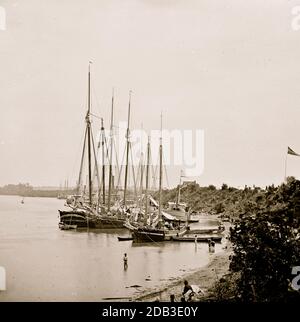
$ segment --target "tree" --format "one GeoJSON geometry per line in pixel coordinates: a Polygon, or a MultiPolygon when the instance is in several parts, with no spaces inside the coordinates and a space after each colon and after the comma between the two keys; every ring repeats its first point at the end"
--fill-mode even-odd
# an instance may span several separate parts
{"type": "Polygon", "coordinates": [[[223,203],[221,202],[217,204],[216,205],[214,208],[214,209],[217,214],[220,213],[224,212],[225,208],[223,203]]]}
{"type": "Polygon", "coordinates": [[[233,244],[233,254],[231,258],[230,269],[233,272],[239,272],[240,277],[237,282],[237,286],[240,296],[243,301],[257,301],[261,302],[280,301],[286,301],[292,295],[289,291],[289,281],[292,277],[291,272],[293,266],[299,266],[300,260],[300,235],[299,231],[300,217],[300,181],[293,179],[275,189],[273,186],[255,200],[249,200],[244,206],[243,212],[230,232],[230,239],[233,244]]]}
{"type": "Polygon", "coordinates": [[[224,183],[223,182],[221,189],[223,190],[227,190],[228,189],[228,185],[224,183]]]}

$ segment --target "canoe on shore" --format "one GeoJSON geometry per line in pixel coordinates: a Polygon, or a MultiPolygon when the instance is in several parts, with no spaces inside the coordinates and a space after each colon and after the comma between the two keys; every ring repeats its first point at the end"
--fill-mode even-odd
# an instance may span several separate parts
{"type": "MultiPolygon", "coordinates": [[[[217,242],[221,242],[223,236],[221,235],[198,235],[197,238],[197,242],[206,242],[209,240],[217,242]]],[[[195,237],[190,236],[186,235],[186,236],[177,237],[173,237],[172,239],[173,241],[186,242],[195,242],[195,237]]]]}

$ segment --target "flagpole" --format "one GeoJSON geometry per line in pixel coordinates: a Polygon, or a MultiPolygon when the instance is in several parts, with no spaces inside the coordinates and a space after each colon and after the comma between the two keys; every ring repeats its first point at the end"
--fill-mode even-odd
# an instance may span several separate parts
{"type": "Polygon", "coordinates": [[[287,172],[287,159],[288,153],[286,153],[285,162],[285,172],[284,181],[286,184],[287,180],[286,174],[287,172]]]}

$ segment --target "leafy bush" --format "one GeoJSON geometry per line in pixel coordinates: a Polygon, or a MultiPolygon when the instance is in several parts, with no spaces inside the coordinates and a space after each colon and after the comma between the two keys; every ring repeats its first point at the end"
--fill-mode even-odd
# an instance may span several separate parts
{"type": "Polygon", "coordinates": [[[230,240],[233,244],[233,254],[231,258],[230,269],[233,272],[237,272],[241,275],[237,281],[237,287],[240,298],[244,301],[256,301],[260,302],[281,301],[286,301],[293,296],[298,296],[295,292],[292,294],[289,290],[289,281],[292,277],[291,273],[292,267],[300,265],[300,236],[299,232],[300,216],[300,181],[293,179],[275,189],[276,188],[272,187],[262,194],[256,196],[255,201],[250,200],[243,205],[244,208],[230,233],[230,240]]]}

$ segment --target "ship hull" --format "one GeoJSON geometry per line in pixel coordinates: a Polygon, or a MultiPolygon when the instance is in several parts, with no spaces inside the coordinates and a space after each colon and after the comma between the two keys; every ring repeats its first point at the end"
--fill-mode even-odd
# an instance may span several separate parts
{"type": "Polygon", "coordinates": [[[59,210],[60,218],[60,222],[64,224],[71,225],[77,225],[77,228],[82,228],[105,229],[111,229],[124,228],[125,220],[120,218],[105,216],[102,217],[93,215],[85,211],[81,210],[77,210],[63,211],[59,210]]]}
{"type": "Polygon", "coordinates": [[[133,229],[133,234],[134,240],[139,241],[155,242],[164,241],[170,241],[174,238],[172,237],[178,236],[176,237],[182,236],[186,233],[187,229],[186,228],[178,230],[155,230],[144,228],[139,228],[134,230],[133,229]]]}
{"type": "Polygon", "coordinates": [[[161,242],[165,240],[165,235],[164,231],[160,230],[153,230],[141,229],[137,229],[133,231],[133,240],[139,242],[161,242]]]}
{"type": "MultiPolygon", "coordinates": [[[[197,242],[208,242],[209,240],[217,242],[221,242],[222,238],[222,236],[214,236],[210,235],[204,236],[205,235],[201,236],[197,236],[197,242]]],[[[176,236],[172,238],[173,241],[184,242],[195,242],[195,237],[186,236],[178,237],[176,236]]]]}

